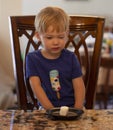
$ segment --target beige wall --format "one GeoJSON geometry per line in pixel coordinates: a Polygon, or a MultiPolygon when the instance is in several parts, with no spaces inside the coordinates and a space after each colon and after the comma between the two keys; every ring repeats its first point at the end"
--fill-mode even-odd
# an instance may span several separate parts
{"type": "Polygon", "coordinates": [[[21,0],[0,0],[0,71],[2,68],[3,72],[5,72],[7,77],[7,74],[12,80],[13,76],[13,71],[12,64],[11,49],[10,42],[9,29],[8,20],[8,16],[13,15],[17,15],[22,13],[22,4],[21,0]]]}
{"type": "Polygon", "coordinates": [[[113,4],[113,0],[33,0],[35,1],[31,0],[23,0],[23,13],[26,14],[34,14],[34,13],[36,14],[39,10],[40,9],[46,6],[57,6],[61,7],[70,14],[97,14],[102,15],[100,14],[105,15],[111,15],[113,16],[112,6],[113,4]]]}

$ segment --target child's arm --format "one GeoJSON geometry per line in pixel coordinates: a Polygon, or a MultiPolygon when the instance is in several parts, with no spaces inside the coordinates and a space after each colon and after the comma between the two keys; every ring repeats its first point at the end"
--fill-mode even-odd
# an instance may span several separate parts
{"type": "Polygon", "coordinates": [[[75,97],[75,102],[74,107],[76,108],[83,109],[84,105],[83,107],[84,103],[85,97],[85,88],[84,83],[82,77],[77,78],[73,79],[72,83],[73,82],[74,93],[75,97]]]}
{"type": "Polygon", "coordinates": [[[48,98],[45,92],[41,86],[40,80],[39,77],[33,76],[34,77],[30,77],[29,82],[30,80],[30,84],[34,93],[41,104],[46,110],[49,109],[53,108],[54,107],[48,98]]]}

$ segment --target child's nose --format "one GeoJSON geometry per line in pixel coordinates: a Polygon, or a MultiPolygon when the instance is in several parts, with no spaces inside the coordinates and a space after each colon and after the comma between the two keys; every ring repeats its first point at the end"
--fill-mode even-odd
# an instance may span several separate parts
{"type": "Polygon", "coordinates": [[[53,44],[54,43],[56,46],[59,42],[59,39],[58,38],[54,38],[53,44]]]}

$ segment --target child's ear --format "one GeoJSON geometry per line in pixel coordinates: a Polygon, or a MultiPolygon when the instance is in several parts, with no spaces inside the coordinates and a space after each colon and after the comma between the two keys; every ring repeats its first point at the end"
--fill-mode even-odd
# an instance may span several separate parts
{"type": "Polygon", "coordinates": [[[68,42],[68,39],[69,31],[66,32],[67,37],[66,38],[66,42],[68,42]]]}
{"type": "Polygon", "coordinates": [[[38,32],[35,32],[34,37],[33,35],[33,40],[36,44],[37,43],[40,41],[40,37],[38,32]]]}
{"type": "Polygon", "coordinates": [[[38,41],[40,41],[40,36],[38,32],[35,32],[35,33],[34,37],[37,38],[38,41]]]}

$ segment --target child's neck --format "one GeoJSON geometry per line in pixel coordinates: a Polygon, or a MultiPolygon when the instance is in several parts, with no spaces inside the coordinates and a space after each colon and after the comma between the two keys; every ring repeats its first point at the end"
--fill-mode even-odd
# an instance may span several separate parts
{"type": "Polygon", "coordinates": [[[42,56],[48,59],[56,59],[60,56],[61,52],[56,54],[49,53],[44,50],[41,50],[41,54],[44,55],[42,56]]]}

